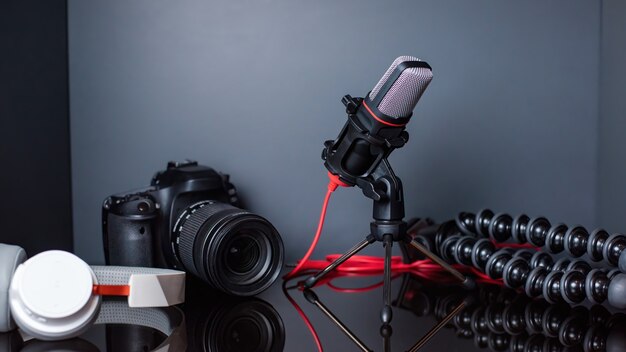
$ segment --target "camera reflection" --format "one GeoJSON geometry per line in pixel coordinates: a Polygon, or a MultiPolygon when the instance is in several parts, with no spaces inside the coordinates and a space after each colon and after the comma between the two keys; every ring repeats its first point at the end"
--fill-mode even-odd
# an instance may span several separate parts
{"type": "Polygon", "coordinates": [[[221,352],[276,352],[283,351],[285,343],[285,331],[283,322],[277,311],[268,303],[258,298],[250,298],[227,296],[217,291],[199,285],[190,291],[184,309],[186,317],[189,351],[221,352]]]}
{"type": "Polygon", "coordinates": [[[283,322],[276,310],[268,303],[258,298],[241,298],[224,296],[216,291],[200,289],[195,291],[193,297],[189,297],[182,310],[176,307],[160,308],[129,308],[126,302],[113,300],[104,302],[100,313],[96,321],[97,326],[103,326],[104,338],[98,338],[89,333],[74,339],[59,341],[44,341],[36,340],[24,335],[20,330],[0,335],[0,352],[35,351],[62,351],[66,352],[79,351],[108,351],[112,352],[129,351],[139,351],[177,352],[181,351],[234,352],[278,352],[284,349],[285,335],[283,322]]]}

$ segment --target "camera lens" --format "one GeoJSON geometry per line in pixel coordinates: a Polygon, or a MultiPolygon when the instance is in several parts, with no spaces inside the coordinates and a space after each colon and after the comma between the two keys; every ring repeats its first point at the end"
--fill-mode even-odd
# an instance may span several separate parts
{"type": "Polygon", "coordinates": [[[259,261],[261,253],[261,246],[255,238],[248,234],[241,234],[241,235],[233,237],[230,244],[226,245],[227,251],[224,253],[227,270],[236,275],[244,275],[252,271],[259,261]]]}
{"type": "Polygon", "coordinates": [[[284,253],[282,241],[276,229],[265,219],[255,214],[235,207],[231,205],[214,201],[203,201],[189,207],[183,211],[174,227],[174,249],[179,260],[187,270],[216,288],[228,293],[244,296],[255,295],[266,289],[276,280],[282,267],[284,253]]]}

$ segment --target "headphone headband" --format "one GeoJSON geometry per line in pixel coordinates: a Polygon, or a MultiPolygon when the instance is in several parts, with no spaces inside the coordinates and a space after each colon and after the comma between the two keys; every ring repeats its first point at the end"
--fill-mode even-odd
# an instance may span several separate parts
{"type": "Polygon", "coordinates": [[[134,267],[110,266],[90,266],[95,274],[98,282],[94,287],[94,293],[101,295],[128,296],[129,307],[164,307],[179,304],[184,302],[185,292],[185,273],[180,271],[165,269],[134,267]]]}

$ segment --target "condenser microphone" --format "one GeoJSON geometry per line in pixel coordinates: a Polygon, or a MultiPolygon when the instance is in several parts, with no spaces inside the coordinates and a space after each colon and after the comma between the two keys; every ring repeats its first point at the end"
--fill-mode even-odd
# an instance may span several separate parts
{"type": "Polygon", "coordinates": [[[394,149],[402,147],[408,140],[408,133],[404,130],[412,115],[413,110],[432,79],[432,70],[429,64],[413,56],[401,56],[396,59],[378,82],[365,98],[356,98],[346,95],[342,100],[348,114],[348,120],[336,140],[326,142],[322,157],[325,161],[325,165],[331,174],[338,176],[340,180],[350,185],[355,185],[358,178],[368,177],[374,171],[381,161],[389,155],[394,149]]]}
{"type": "MultiPolygon", "coordinates": [[[[342,100],[349,117],[337,139],[326,141],[322,156],[329,173],[328,189],[318,227],[313,243],[306,255],[294,270],[297,272],[307,260],[319,238],[329,198],[332,192],[339,186],[358,186],[365,196],[373,200],[373,220],[370,224],[370,234],[362,241],[304,282],[305,288],[311,288],[323,277],[370,244],[376,241],[382,242],[385,249],[383,291],[384,305],[380,315],[385,328],[392,320],[391,295],[392,244],[401,241],[411,244],[422,254],[447,271],[469,288],[475,282],[459,272],[419,243],[407,236],[407,224],[404,220],[404,198],[401,180],[394,173],[387,158],[393,150],[401,147],[409,140],[405,128],[417,103],[432,79],[432,69],[427,63],[411,56],[401,56],[395,60],[376,85],[364,98],[356,98],[346,95],[342,100]]],[[[385,339],[390,335],[385,333],[385,339]]]]}
{"type": "Polygon", "coordinates": [[[369,94],[363,103],[363,107],[373,119],[387,126],[395,126],[404,125],[408,122],[417,103],[431,81],[433,76],[431,67],[425,62],[413,56],[399,56],[392,64],[369,94]]]}

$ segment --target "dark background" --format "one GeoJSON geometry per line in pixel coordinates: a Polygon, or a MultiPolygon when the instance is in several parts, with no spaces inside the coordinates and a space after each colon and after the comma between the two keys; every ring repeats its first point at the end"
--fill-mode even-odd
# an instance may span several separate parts
{"type": "MultiPolygon", "coordinates": [[[[329,2],[281,1],[90,2],[70,1],[25,2],[3,1],[0,13],[2,157],[2,241],[23,244],[32,252],[52,247],[71,248],[70,233],[77,253],[92,263],[101,262],[100,203],[109,194],[146,185],[153,173],[171,159],[193,158],[230,174],[251,209],[269,218],[283,234],[290,262],[300,257],[314,230],[326,181],[319,155],[323,141],[336,136],[345,119],[339,100],[343,94],[365,95],[396,56],[410,53],[425,59],[434,67],[435,79],[417,108],[409,128],[411,142],[392,156],[393,167],[404,180],[408,216],[452,217],[457,211],[490,207],[497,211],[546,215],[553,220],[592,226],[603,224],[612,232],[624,226],[622,141],[624,62],[624,5],[618,1],[575,1],[502,3],[494,0],[454,1],[329,2]],[[70,207],[70,155],[72,196],[70,207]]],[[[334,196],[319,253],[342,251],[367,232],[372,206],[357,190],[343,190],[334,196]]]]}
{"type": "MultiPolygon", "coordinates": [[[[282,234],[290,263],[300,257],[313,236],[327,180],[320,156],[323,140],[335,138],[346,119],[340,100],[344,94],[364,95],[372,88],[396,56],[410,54],[426,59],[434,68],[434,80],[423,97],[408,128],[412,140],[391,156],[392,165],[405,184],[407,215],[445,219],[462,210],[476,211],[484,207],[515,213],[526,211],[531,216],[544,215],[555,221],[595,226],[599,198],[598,187],[601,3],[589,0],[504,2],[490,0],[418,1],[187,1],[183,2],[114,0],[103,2],[68,1],[69,46],[75,250],[92,262],[102,262],[100,243],[100,207],[103,199],[110,194],[146,185],[154,172],[164,167],[167,160],[193,158],[229,174],[249,207],[271,220],[282,234]]],[[[368,232],[372,204],[356,189],[342,189],[332,197],[326,228],[316,255],[345,251],[368,232]]],[[[379,247],[369,253],[381,254],[379,247]]]]}
{"type": "Polygon", "coordinates": [[[0,1],[0,195],[0,241],[23,246],[31,254],[52,248],[72,250],[72,212],[71,201],[68,70],[67,23],[66,1],[52,0],[48,1],[0,1]]]}

